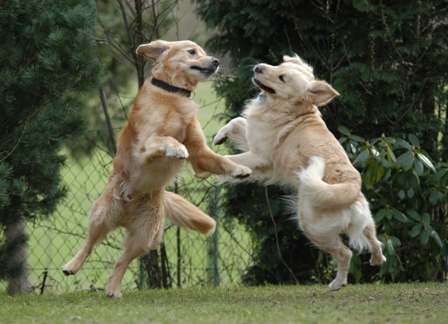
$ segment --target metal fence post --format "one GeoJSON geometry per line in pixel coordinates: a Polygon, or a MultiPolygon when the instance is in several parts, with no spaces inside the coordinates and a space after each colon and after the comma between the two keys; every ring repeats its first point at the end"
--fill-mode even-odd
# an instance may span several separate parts
{"type": "Polygon", "coordinates": [[[209,208],[210,216],[215,219],[216,223],[216,228],[215,232],[208,240],[208,244],[209,246],[208,251],[209,265],[208,270],[209,282],[212,283],[215,287],[219,286],[219,266],[218,262],[219,258],[219,208],[220,186],[215,186],[210,203],[209,208]]]}

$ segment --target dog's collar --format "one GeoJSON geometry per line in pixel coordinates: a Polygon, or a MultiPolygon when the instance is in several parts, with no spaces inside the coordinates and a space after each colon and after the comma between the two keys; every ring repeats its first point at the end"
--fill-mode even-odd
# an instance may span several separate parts
{"type": "Polygon", "coordinates": [[[265,98],[264,94],[262,93],[260,93],[258,97],[259,101],[264,102],[265,98]]]}
{"type": "Polygon", "coordinates": [[[181,88],[173,86],[165,82],[152,77],[151,82],[154,85],[168,92],[172,93],[176,93],[181,95],[182,96],[190,98],[192,92],[188,90],[181,88]]]}

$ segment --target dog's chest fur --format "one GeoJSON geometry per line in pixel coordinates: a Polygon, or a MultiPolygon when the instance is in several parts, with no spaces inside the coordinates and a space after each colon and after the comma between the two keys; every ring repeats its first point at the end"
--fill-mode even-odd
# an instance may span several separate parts
{"type": "Polygon", "coordinates": [[[146,82],[135,102],[134,106],[129,115],[128,123],[123,130],[120,138],[117,156],[121,154],[120,165],[116,165],[122,176],[134,190],[142,192],[150,192],[164,187],[176,175],[184,161],[162,155],[150,163],[144,163],[138,160],[145,143],[151,136],[172,137],[180,143],[185,142],[187,127],[196,120],[197,104],[188,98],[167,93],[163,90],[153,87],[146,82]]]}
{"type": "Polygon", "coordinates": [[[282,107],[275,103],[263,102],[255,99],[248,103],[243,114],[247,120],[246,135],[250,151],[262,157],[269,162],[270,167],[263,170],[262,177],[269,178],[269,183],[276,183],[297,188],[300,184],[296,173],[306,166],[311,156],[321,156],[325,158],[328,164],[340,166],[337,168],[327,168],[325,178],[328,183],[341,183],[346,176],[351,177],[357,173],[351,165],[345,153],[337,140],[327,128],[317,108],[309,105],[305,106],[288,104],[283,103],[282,107]]]}

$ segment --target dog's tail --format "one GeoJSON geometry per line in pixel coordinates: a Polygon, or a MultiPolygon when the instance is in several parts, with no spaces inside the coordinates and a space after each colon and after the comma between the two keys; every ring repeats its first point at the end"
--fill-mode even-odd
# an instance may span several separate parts
{"type": "Polygon", "coordinates": [[[314,208],[333,209],[344,208],[351,205],[359,198],[360,192],[359,186],[352,183],[347,183],[329,184],[323,181],[325,166],[325,160],[320,157],[314,156],[310,158],[308,167],[297,173],[300,180],[300,191],[308,200],[314,208]]]}
{"type": "Polygon", "coordinates": [[[215,231],[216,225],[215,220],[203,212],[197,207],[180,196],[174,193],[165,190],[164,201],[165,216],[175,224],[181,226],[194,230],[207,235],[211,234],[215,231]]]}

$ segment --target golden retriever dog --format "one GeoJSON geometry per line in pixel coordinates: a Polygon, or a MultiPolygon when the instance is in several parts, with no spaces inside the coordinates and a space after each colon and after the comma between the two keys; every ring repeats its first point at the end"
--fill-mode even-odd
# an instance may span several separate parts
{"type": "Polygon", "coordinates": [[[386,260],[382,253],[382,246],[376,237],[375,225],[366,200],[361,191],[361,175],[352,165],[345,151],[338,141],[327,128],[317,107],[326,104],[339,94],[327,82],[315,80],[312,68],[303,62],[298,56],[293,57],[283,56],[284,62],[278,66],[259,64],[255,66],[253,83],[261,89],[260,96],[248,102],[241,117],[236,118],[220,129],[214,139],[216,146],[230,139],[245,153],[228,156],[233,162],[247,166],[253,171],[250,180],[256,179],[267,184],[274,183],[297,189],[298,201],[297,217],[300,227],[313,244],[332,255],[339,265],[336,277],[329,285],[330,290],[338,290],[347,283],[347,278],[352,252],[343,243],[340,234],[345,233],[350,239],[350,246],[359,251],[369,250],[372,254],[370,265],[380,265],[386,260]]]}
{"type": "Polygon", "coordinates": [[[158,40],[138,47],[137,53],[154,61],[151,78],[146,80],[134,103],[126,125],[119,136],[117,153],[114,162],[114,167],[102,195],[93,203],[88,222],[88,236],[86,241],[72,260],[62,267],[65,275],[76,274],[92,251],[93,246],[101,242],[106,236],[108,232],[120,226],[126,228],[128,235],[124,242],[124,253],[116,262],[113,272],[108,278],[106,291],[108,296],[119,297],[122,278],[131,261],[145,252],[156,248],[162,240],[165,216],[176,224],[210,235],[215,229],[215,221],[192,204],[174,193],[165,191],[165,186],[175,177],[185,160],[189,161],[198,177],[205,177],[211,174],[225,175],[236,178],[243,178],[250,175],[251,170],[215,153],[207,146],[202,129],[196,117],[198,107],[190,98],[198,83],[211,77],[219,68],[219,60],[206,54],[202,48],[193,42],[189,41],[169,42],[158,40]]]}

